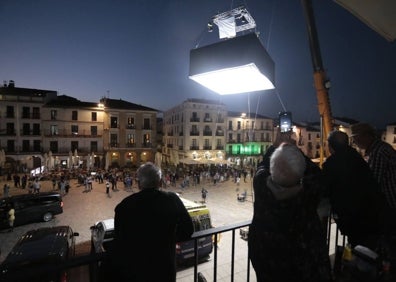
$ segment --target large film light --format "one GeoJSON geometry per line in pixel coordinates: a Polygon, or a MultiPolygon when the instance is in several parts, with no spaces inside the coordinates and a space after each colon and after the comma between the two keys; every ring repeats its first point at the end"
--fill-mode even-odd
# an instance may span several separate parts
{"type": "Polygon", "coordinates": [[[210,45],[190,50],[190,67],[189,78],[195,81],[217,93],[222,95],[227,94],[233,94],[263,90],[274,89],[274,63],[255,33],[249,33],[249,34],[232,38],[210,45]]]}

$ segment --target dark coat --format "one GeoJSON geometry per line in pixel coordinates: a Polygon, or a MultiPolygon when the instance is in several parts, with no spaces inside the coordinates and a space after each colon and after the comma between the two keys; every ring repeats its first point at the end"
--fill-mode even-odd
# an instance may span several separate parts
{"type": "Polygon", "coordinates": [[[323,182],[330,200],[331,207],[336,216],[335,217],[338,227],[343,235],[347,235],[349,240],[352,245],[364,245],[368,247],[374,247],[373,244],[382,229],[382,220],[381,215],[384,202],[381,197],[379,187],[367,163],[357,151],[351,147],[347,147],[334,153],[324,162],[322,171],[323,175],[323,182]]]}
{"type": "Polygon", "coordinates": [[[175,193],[162,191],[155,189],[145,189],[126,198],[119,204],[115,207],[115,249],[114,256],[115,268],[122,277],[118,281],[148,281],[152,282],[163,281],[176,281],[175,243],[186,240],[190,238],[193,231],[193,224],[191,218],[179,197],[175,193]]]}
{"type": "MultiPolygon", "coordinates": [[[[289,282],[308,281],[316,282],[323,281],[330,281],[330,264],[324,229],[316,211],[319,199],[320,189],[315,175],[307,175],[303,182],[303,188],[296,194],[282,200],[277,199],[269,187],[269,173],[264,161],[255,175],[253,184],[255,196],[253,220],[249,230],[248,245],[252,264],[256,272],[258,282],[265,281],[289,282]]],[[[313,168],[308,165],[308,169],[313,168]]]]}

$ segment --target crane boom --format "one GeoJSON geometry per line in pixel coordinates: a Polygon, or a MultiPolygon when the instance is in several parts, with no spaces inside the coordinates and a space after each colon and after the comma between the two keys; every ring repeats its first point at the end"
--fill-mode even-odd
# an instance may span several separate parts
{"type": "Polygon", "coordinates": [[[320,156],[320,164],[322,164],[324,155],[324,144],[323,137],[327,137],[329,133],[333,130],[333,121],[329,96],[329,81],[324,70],[321,55],[317,33],[315,21],[312,6],[311,0],[301,0],[304,11],[307,27],[310,48],[314,74],[314,85],[316,90],[318,105],[318,109],[321,119],[322,138],[320,156]]]}

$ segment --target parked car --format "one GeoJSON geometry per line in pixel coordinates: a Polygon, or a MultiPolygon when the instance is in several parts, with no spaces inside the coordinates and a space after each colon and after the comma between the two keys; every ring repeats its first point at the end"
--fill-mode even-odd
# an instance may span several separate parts
{"type": "Polygon", "coordinates": [[[22,235],[11,251],[0,266],[0,281],[23,281],[36,282],[59,281],[64,282],[68,281],[68,271],[56,268],[59,264],[64,262],[75,255],[75,237],[80,235],[73,231],[70,226],[57,226],[53,227],[45,227],[29,231],[22,235]]]}
{"type": "Polygon", "coordinates": [[[114,219],[107,219],[94,223],[96,224],[90,227],[91,233],[91,251],[96,253],[100,253],[109,250],[111,244],[114,238],[114,219]]]}
{"type": "Polygon", "coordinates": [[[14,207],[15,213],[15,217],[14,226],[18,226],[34,222],[46,222],[52,220],[55,215],[63,213],[63,203],[61,194],[54,192],[43,192],[36,194],[29,194],[17,195],[0,199],[0,229],[4,229],[9,227],[8,218],[8,212],[11,207],[14,207]]]}

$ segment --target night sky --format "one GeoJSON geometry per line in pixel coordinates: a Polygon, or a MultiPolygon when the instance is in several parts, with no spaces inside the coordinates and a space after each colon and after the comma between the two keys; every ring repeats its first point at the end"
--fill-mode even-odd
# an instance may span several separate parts
{"type": "MultiPolygon", "coordinates": [[[[94,102],[105,96],[115,99],[121,99],[164,111],[189,98],[201,98],[219,100],[227,105],[230,111],[250,112],[273,117],[285,109],[293,112],[294,121],[319,121],[316,94],[313,84],[313,70],[303,9],[299,0],[265,0],[243,1],[208,0],[133,0],[1,0],[0,5],[0,25],[2,32],[0,51],[0,80],[14,80],[17,87],[48,89],[86,101],[94,102]],[[190,49],[219,41],[217,31],[207,33],[207,23],[212,16],[243,4],[256,21],[261,41],[275,62],[276,72],[276,90],[226,96],[220,96],[206,89],[188,78],[190,49]]],[[[396,121],[396,43],[390,43],[339,5],[330,0],[312,0],[324,68],[332,84],[330,95],[333,116],[350,118],[371,123],[380,129],[396,121]]]]}

